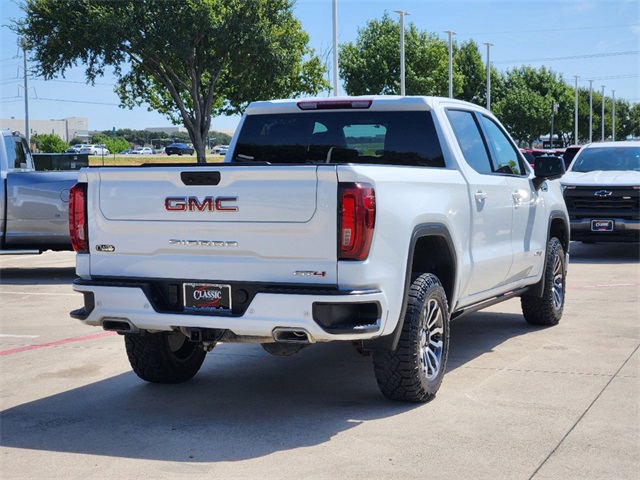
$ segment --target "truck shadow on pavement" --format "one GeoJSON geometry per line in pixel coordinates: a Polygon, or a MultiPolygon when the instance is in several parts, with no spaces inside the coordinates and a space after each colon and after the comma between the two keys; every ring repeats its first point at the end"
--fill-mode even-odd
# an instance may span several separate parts
{"type": "Polygon", "coordinates": [[[0,268],[0,284],[11,285],[31,285],[35,284],[44,285],[70,285],[72,281],[76,278],[75,267],[50,267],[28,268],[17,268],[12,267],[8,268],[0,268]]]}
{"type": "MultiPolygon", "coordinates": [[[[433,407],[387,401],[379,392],[370,358],[361,357],[349,344],[318,344],[305,349],[292,357],[272,357],[258,345],[219,345],[208,356],[199,374],[189,382],[177,385],[158,385],[145,383],[129,372],[10,408],[0,413],[2,428],[0,444],[4,447],[119,457],[196,463],[203,462],[236,461],[265,456],[276,452],[326,443],[335,436],[371,420],[392,417],[423,407],[425,416],[432,413],[433,407]]],[[[518,314],[477,313],[452,322],[452,343],[448,370],[454,370],[511,338],[534,331],[518,314]]],[[[66,376],[59,373],[50,375],[44,385],[66,376]]]]}
{"type": "Polygon", "coordinates": [[[570,246],[570,259],[569,270],[572,263],[581,264],[634,264],[640,262],[640,243],[603,243],[587,244],[579,242],[572,242],[570,246]]]}

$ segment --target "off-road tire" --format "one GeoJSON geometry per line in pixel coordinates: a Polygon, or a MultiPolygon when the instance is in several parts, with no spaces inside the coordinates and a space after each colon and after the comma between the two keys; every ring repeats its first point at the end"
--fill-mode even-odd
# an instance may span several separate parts
{"type": "Polygon", "coordinates": [[[375,352],[373,356],[375,374],[380,389],[384,396],[393,400],[412,402],[426,402],[436,394],[442,382],[446,367],[449,345],[449,309],[445,292],[438,278],[432,274],[422,274],[414,280],[410,288],[407,308],[399,341],[395,350],[391,352],[375,352]]]}
{"type": "Polygon", "coordinates": [[[545,269],[543,276],[544,284],[542,297],[526,296],[521,296],[521,305],[523,314],[525,319],[529,324],[549,326],[558,324],[562,316],[565,301],[566,283],[566,263],[564,251],[561,243],[557,238],[553,237],[548,241],[545,269]]]}
{"type": "Polygon", "coordinates": [[[127,354],[131,366],[135,373],[143,380],[154,383],[180,383],[191,379],[199,370],[204,360],[206,353],[197,343],[191,342],[181,332],[169,332],[151,333],[145,332],[141,334],[124,334],[127,354]]]}

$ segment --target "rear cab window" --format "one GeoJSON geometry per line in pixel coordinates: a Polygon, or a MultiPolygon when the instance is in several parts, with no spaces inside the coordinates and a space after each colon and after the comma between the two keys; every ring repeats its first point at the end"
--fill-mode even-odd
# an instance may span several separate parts
{"type": "Polygon", "coordinates": [[[334,163],[342,164],[351,163],[445,168],[445,163],[431,113],[426,111],[400,111],[314,112],[283,114],[264,114],[248,115],[245,119],[234,152],[233,163],[311,164],[334,163]]]}

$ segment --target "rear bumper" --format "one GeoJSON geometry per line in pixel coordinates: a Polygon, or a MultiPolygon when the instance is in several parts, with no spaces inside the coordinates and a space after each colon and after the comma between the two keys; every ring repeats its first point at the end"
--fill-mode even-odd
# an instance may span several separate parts
{"type": "Polygon", "coordinates": [[[581,241],[608,242],[636,242],[640,241],[640,221],[603,216],[599,217],[571,219],[570,223],[571,229],[571,239],[581,241]],[[611,220],[615,223],[613,231],[592,231],[591,226],[592,220],[611,220]]]}
{"type": "Polygon", "coordinates": [[[189,328],[231,330],[238,337],[255,337],[257,341],[262,341],[267,337],[272,338],[276,329],[298,329],[307,331],[313,341],[356,340],[376,338],[382,332],[388,311],[386,298],[380,290],[339,291],[324,291],[322,295],[307,293],[280,293],[276,290],[256,293],[245,310],[239,315],[224,313],[195,313],[180,311],[159,311],[157,303],[152,300],[144,284],[118,284],[108,285],[104,282],[76,281],[73,286],[74,291],[84,294],[84,307],[71,312],[71,316],[88,325],[104,327],[105,322],[128,322],[138,330],[169,331],[182,327],[189,328]]]}

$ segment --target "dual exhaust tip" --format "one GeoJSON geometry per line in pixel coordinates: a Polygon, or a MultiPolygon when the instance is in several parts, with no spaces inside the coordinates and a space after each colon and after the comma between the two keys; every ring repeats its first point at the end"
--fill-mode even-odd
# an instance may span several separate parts
{"type": "MultiPolygon", "coordinates": [[[[274,341],[278,343],[301,344],[305,345],[315,343],[315,341],[308,331],[300,328],[282,327],[276,327],[272,333],[274,341]]],[[[139,329],[127,319],[119,318],[114,318],[110,319],[106,319],[102,322],[102,326],[105,331],[114,331],[121,334],[134,334],[139,333],[139,329]]]]}

